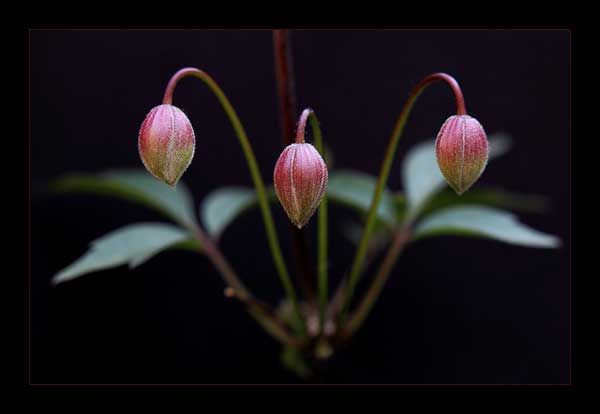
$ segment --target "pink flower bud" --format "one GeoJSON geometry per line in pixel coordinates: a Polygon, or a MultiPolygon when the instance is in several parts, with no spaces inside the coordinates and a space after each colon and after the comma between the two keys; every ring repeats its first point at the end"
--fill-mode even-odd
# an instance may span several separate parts
{"type": "Polygon", "coordinates": [[[183,111],[173,105],[163,104],[153,108],[147,115],[140,128],[138,143],[139,154],[144,165],[151,174],[174,187],[191,162],[194,153],[195,141],[194,132],[191,123],[183,111]]]}
{"type": "Polygon", "coordinates": [[[470,188],[479,177],[485,168],[488,158],[488,144],[486,135],[482,126],[475,118],[467,115],[456,115],[448,118],[442,126],[436,140],[436,154],[439,168],[451,187],[460,195],[470,188]]]}
{"type": "Polygon", "coordinates": [[[274,185],[277,196],[288,216],[294,225],[301,228],[306,224],[317,208],[326,190],[328,178],[328,172],[325,162],[314,146],[308,143],[297,143],[290,145],[284,149],[277,162],[274,171],[274,185]]]}

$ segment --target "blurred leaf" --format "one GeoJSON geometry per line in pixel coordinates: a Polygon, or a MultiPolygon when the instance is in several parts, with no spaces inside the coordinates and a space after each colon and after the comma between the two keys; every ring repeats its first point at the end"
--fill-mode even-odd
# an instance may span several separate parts
{"type": "Polygon", "coordinates": [[[73,173],[62,177],[51,183],[50,189],[60,193],[86,193],[118,197],[143,204],[164,214],[183,226],[190,228],[196,224],[193,200],[188,189],[181,180],[175,189],[151,176],[145,169],[133,169],[131,170],[113,170],[97,174],[73,173]]]}
{"type": "MultiPolygon", "coordinates": [[[[210,193],[201,203],[200,212],[203,224],[211,236],[219,237],[226,228],[230,224],[242,213],[257,206],[257,199],[253,188],[243,187],[221,187],[210,193]]],[[[328,182],[327,195],[329,200],[355,209],[365,214],[370,206],[371,199],[376,183],[376,177],[356,171],[344,170],[331,173],[328,182]]],[[[378,213],[377,227],[392,227],[396,219],[395,206],[390,191],[384,190],[378,213]]],[[[268,186],[267,191],[270,202],[279,205],[273,186],[268,186]]]]}
{"type": "Polygon", "coordinates": [[[547,211],[549,205],[549,201],[546,197],[537,195],[520,194],[510,193],[501,189],[489,188],[473,188],[459,197],[452,189],[447,188],[432,196],[423,206],[420,211],[420,216],[425,216],[436,210],[455,205],[470,204],[486,205],[505,208],[517,211],[539,213],[547,211]]]}
{"type": "Polygon", "coordinates": [[[307,364],[304,360],[301,353],[293,347],[287,346],[282,349],[280,357],[282,365],[299,376],[303,378],[308,377],[311,373],[311,371],[307,364]]]}
{"type": "MultiPolygon", "coordinates": [[[[357,171],[351,170],[339,170],[331,173],[328,180],[327,195],[331,201],[340,203],[356,209],[364,213],[368,211],[370,206],[377,181],[377,177],[357,171]]],[[[395,208],[392,195],[389,190],[385,189],[377,213],[377,217],[385,224],[390,227],[394,225],[396,219],[395,208]]]]}
{"type": "Polygon", "coordinates": [[[429,216],[416,226],[413,239],[443,235],[456,235],[485,237],[517,245],[533,247],[550,248],[559,247],[562,243],[557,237],[540,232],[520,223],[514,214],[494,208],[474,205],[452,207],[441,210],[429,216]]]}
{"type": "Polygon", "coordinates": [[[198,252],[201,250],[200,242],[197,239],[193,238],[189,238],[187,239],[182,241],[171,245],[168,249],[169,250],[185,250],[189,251],[198,252]]]}
{"type": "Polygon", "coordinates": [[[173,225],[161,223],[135,223],[115,230],[92,242],[89,250],[79,259],[56,274],[51,282],[55,284],[70,280],[89,273],[126,264],[131,268],[138,266],[160,252],[170,247],[176,246],[181,243],[185,246],[198,245],[196,241],[191,240],[188,232],[173,225]]]}
{"type": "Polygon", "coordinates": [[[212,192],[202,200],[200,211],[202,222],[210,235],[216,238],[218,238],[224,230],[237,216],[257,203],[257,198],[254,189],[243,187],[222,187],[212,192]]]}
{"type": "MultiPolygon", "coordinates": [[[[355,245],[359,244],[362,233],[364,227],[364,223],[360,223],[352,220],[346,220],[340,227],[340,231],[349,241],[355,245]]],[[[373,252],[378,251],[389,242],[391,234],[392,234],[389,228],[384,228],[380,227],[375,229],[368,243],[368,251],[373,252]]]]}
{"type": "Polygon", "coordinates": [[[396,219],[396,223],[401,223],[404,219],[407,213],[407,200],[405,195],[401,192],[395,192],[392,197],[392,200],[394,207],[396,219]]]}
{"type": "MultiPolygon", "coordinates": [[[[417,144],[412,147],[404,159],[402,167],[403,184],[407,199],[408,209],[409,214],[416,215],[430,197],[446,185],[446,181],[439,169],[437,162],[435,151],[435,140],[431,140],[417,144]]],[[[497,133],[489,136],[489,161],[505,153],[509,150],[511,141],[509,135],[502,133],[497,133]]]]}
{"type": "MultiPolygon", "coordinates": [[[[258,200],[254,189],[249,187],[232,187],[219,187],[207,195],[202,201],[200,207],[200,213],[202,221],[208,232],[213,237],[218,238],[223,232],[239,215],[252,208],[258,207],[258,200]]],[[[273,186],[268,186],[266,190],[268,201],[279,205],[273,186]]]]}

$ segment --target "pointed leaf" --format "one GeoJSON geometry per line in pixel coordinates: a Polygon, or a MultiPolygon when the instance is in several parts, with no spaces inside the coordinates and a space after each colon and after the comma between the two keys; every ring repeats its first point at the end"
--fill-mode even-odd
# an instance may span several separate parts
{"type": "Polygon", "coordinates": [[[172,225],[161,223],[136,223],[113,231],[92,242],[89,250],[79,259],[56,274],[52,280],[53,284],[64,282],[92,272],[127,264],[132,268],[138,266],[165,249],[176,246],[181,243],[194,243],[187,231],[172,225]]]}
{"type": "Polygon", "coordinates": [[[520,222],[514,214],[490,207],[473,205],[452,207],[441,210],[427,217],[416,226],[413,239],[418,239],[426,237],[444,235],[453,235],[476,236],[488,238],[512,244],[531,247],[550,248],[558,247],[562,244],[559,238],[533,229],[520,222]]]}
{"type": "MultiPolygon", "coordinates": [[[[205,197],[200,206],[200,213],[203,225],[213,237],[219,237],[226,228],[230,224],[242,213],[257,206],[257,199],[253,188],[243,187],[223,187],[215,190],[205,197]]],[[[364,214],[368,211],[376,184],[376,177],[360,172],[349,170],[341,170],[330,174],[328,182],[327,194],[329,200],[355,209],[364,214]]],[[[378,212],[379,223],[391,228],[395,222],[396,218],[395,206],[391,194],[388,190],[384,190],[381,203],[378,212]]],[[[270,202],[279,205],[272,186],[268,186],[267,191],[270,202]]]]}
{"type": "MultiPolygon", "coordinates": [[[[377,177],[357,171],[351,170],[340,170],[331,173],[328,184],[327,195],[330,200],[349,206],[365,213],[369,210],[377,182],[377,177]]],[[[378,218],[384,223],[389,226],[393,226],[396,219],[395,208],[392,195],[389,190],[384,189],[381,201],[377,213],[378,218]]]]}
{"type": "Polygon", "coordinates": [[[229,224],[240,214],[257,203],[257,198],[254,189],[245,187],[222,187],[212,192],[204,198],[201,204],[200,213],[202,221],[208,233],[213,237],[218,238],[229,224]]]}
{"type": "Polygon", "coordinates": [[[545,196],[536,195],[513,193],[497,188],[491,188],[473,188],[459,197],[453,190],[447,188],[433,195],[422,207],[420,211],[420,216],[425,216],[435,211],[448,207],[458,205],[472,205],[472,204],[493,206],[523,212],[542,213],[548,210],[549,206],[549,201],[545,196]]]}
{"type": "Polygon", "coordinates": [[[171,187],[152,176],[145,169],[133,169],[129,170],[113,170],[97,174],[74,173],[64,176],[51,184],[51,189],[57,192],[72,193],[86,193],[115,196],[143,204],[160,212],[182,225],[189,228],[194,226],[196,221],[194,213],[193,201],[189,191],[183,182],[179,182],[176,188],[171,187]]]}

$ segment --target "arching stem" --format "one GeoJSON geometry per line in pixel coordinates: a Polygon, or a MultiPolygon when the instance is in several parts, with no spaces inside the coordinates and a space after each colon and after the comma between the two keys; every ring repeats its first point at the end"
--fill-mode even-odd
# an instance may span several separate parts
{"type": "Polygon", "coordinates": [[[398,143],[412,108],[417,99],[425,89],[435,81],[445,81],[451,88],[456,98],[457,115],[466,115],[466,108],[463,95],[457,82],[453,77],[444,73],[435,73],[426,77],[418,84],[413,89],[407,101],[402,109],[395,125],[383,159],[376,187],[367,216],[365,225],[362,234],[348,278],[343,306],[339,319],[339,326],[344,326],[358,278],[359,273],[363,270],[363,266],[368,247],[368,243],[373,231],[376,219],[376,213],[380,203],[383,192],[388,180],[398,143]]]}
{"type": "Polygon", "coordinates": [[[363,299],[359,304],[350,318],[343,334],[346,339],[353,335],[360,327],[366,318],[383,289],[396,262],[398,257],[410,239],[412,233],[410,227],[405,225],[396,230],[394,234],[393,240],[383,261],[363,299]]]}
{"type": "Polygon", "coordinates": [[[174,74],[166,88],[162,104],[172,104],[174,90],[180,79],[189,76],[193,76],[203,81],[216,96],[227,115],[233,127],[246,159],[257,195],[262,215],[271,253],[278,275],[286,293],[292,304],[295,317],[301,330],[301,335],[305,337],[305,324],[300,310],[296,293],[290,279],[282,253],[272,217],[264,184],[257,163],[255,156],[245,131],[237,114],[223,91],[211,77],[202,70],[195,68],[183,68],[174,74]]]}

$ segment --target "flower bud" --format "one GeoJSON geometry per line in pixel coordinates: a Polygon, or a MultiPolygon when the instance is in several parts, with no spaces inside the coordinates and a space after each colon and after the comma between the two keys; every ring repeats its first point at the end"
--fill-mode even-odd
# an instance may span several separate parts
{"type": "Polygon", "coordinates": [[[467,115],[456,115],[448,118],[442,126],[436,140],[436,154],[439,168],[451,187],[460,195],[470,188],[479,177],[485,168],[488,158],[488,144],[486,135],[482,126],[475,118],[467,115]]]}
{"type": "Polygon", "coordinates": [[[328,172],[325,162],[314,146],[308,143],[297,143],[290,145],[284,149],[277,162],[274,171],[274,185],[277,196],[288,216],[294,225],[301,228],[306,224],[317,208],[326,190],[328,178],[328,172]]]}
{"type": "Polygon", "coordinates": [[[139,154],[144,165],[151,174],[174,187],[191,162],[194,153],[195,141],[194,132],[191,123],[183,111],[173,105],[163,104],[153,108],[146,117],[141,126],[138,139],[139,154]]]}

